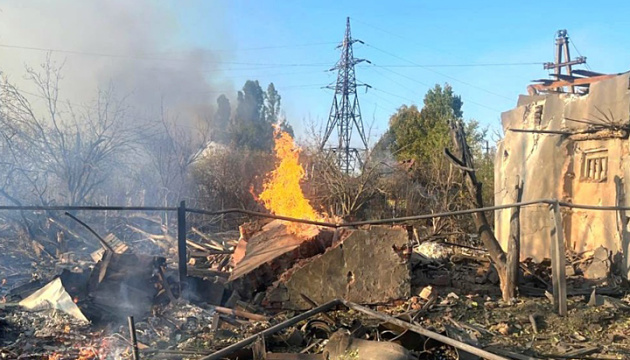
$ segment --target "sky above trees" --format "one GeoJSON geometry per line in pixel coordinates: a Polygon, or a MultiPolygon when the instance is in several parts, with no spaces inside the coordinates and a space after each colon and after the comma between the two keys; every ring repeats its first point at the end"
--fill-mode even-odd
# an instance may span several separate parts
{"type": "MultiPolygon", "coordinates": [[[[561,8],[553,8],[548,2],[464,1],[328,1],[306,2],[244,1],[216,1],[200,8],[192,4],[178,9],[179,18],[186,24],[184,33],[197,44],[203,44],[211,35],[203,33],[212,26],[204,22],[204,14],[220,4],[225,12],[226,38],[233,43],[235,60],[245,62],[321,65],[261,69],[255,77],[263,83],[274,82],[283,96],[283,105],[298,134],[302,131],[299,122],[305,118],[326,122],[333,93],[320,87],[335,80],[335,74],[326,71],[340,57],[335,45],[342,40],[346,15],[351,17],[353,36],[365,41],[366,45],[355,44],[355,57],[370,59],[377,66],[361,65],[357,70],[357,78],[373,86],[374,90],[360,96],[365,121],[374,123],[372,141],[386,129],[388,118],[400,104],[421,104],[424,94],[437,83],[449,83],[463,99],[464,118],[474,118],[495,130],[499,129],[500,112],[512,108],[531,80],[548,76],[540,63],[552,61],[555,31],[567,28],[572,41],[594,71],[621,72],[628,70],[629,40],[626,34],[629,26],[626,17],[630,3],[622,1],[576,1],[561,8]],[[526,65],[480,66],[447,66],[446,65],[534,63],[526,65]],[[441,66],[406,67],[415,64],[441,66]],[[381,68],[387,65],[396,65],[401,67],[381,68]],[[268,49],[245,50],[260,47],[268,49]]],[[[246,71],[232,71],[231,76],[245,76],[246,71]]],[[[572,56],[579,55],[572,46],[572,56]]]]}
{"type": "MultiPolygon", "coordinates": [[[[553,60],[554,35],[558,29],[567,29],[572,40],[572,56],[585,55],[592,71],[621,72],[628,69],[629,44],[627,15],[630,4],[623,1],[575,1],[561,8],[551,8],[548,2],[461,1],[441,2],[402,1],[341,1],[293,2],[229,0],[203,1],[139,1],[134,3],[112,0],[107,5],[68,1],[52,5],[42,1],[0,1],[0,68],[19,81],[24,64],[36,66],[43,62],[45,51],[1,46],[5,45],[69,51],[53,53],[53,59],[64,64],[65,82],[74,79],[77,94],[86,94],[92,77],[103,84],[110,80],[110,68],[117,68],[114,78],[132,84],[128,87],[139,93],[155,93],[139,100],[151,105],[193,99],[215,106],[217,97],[225,93],[233,104],[238,100],[234,96],[246,80],[257,80],[262,84],[274,83],[282,98],[282,110],[300,138],[312,122],[325,127],[333,95],[332,91],[321,88],[335,81],[336,73],[328,71],[340,57],[336,46],[343,37],[346,15],[351,18],[353,36],[366,42],[354,45],[355,57],[371,60],[372,64],[362,63],[357,68],[357,79],[374,87],[365,93],[360,89],[360,102],[366,127],[371,129],[372,144],[386,130],[389,118],[400,105],[421,105],[425,93],[435,85],[449,83],[462,98],[464,119],[473,118],[490,127],[490,133],[500,129],[500,113],[512,108],[531,80],[547,77],[541,63],[553,60]],[[123,54],[124,58],[98,55],[123,54]]],[[[62,86],[65,91],[74,87],[62,86]]]]}

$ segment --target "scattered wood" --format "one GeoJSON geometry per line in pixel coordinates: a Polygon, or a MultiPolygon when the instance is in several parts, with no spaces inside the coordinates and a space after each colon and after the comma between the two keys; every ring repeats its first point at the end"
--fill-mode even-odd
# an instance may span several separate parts
{"type": "Polygon", "coordinates": [[[197,228],[193,227],[191,229],[193,233],[197,234],[199,236],[204,240],[211,243],[207,245],[216,250],[227,250],[225,246],[221,243],[218,241],[213,239],[206,234],[200,231],[197,228]]]}
{"type": "Polygon", "coordinates": [[[214,309],[218,312],[224,314],[237,316],[251,320],[256,321],[269,321],[269,318],[263,315],[255,314],[246,311],[228,308],[219,306],[215,306],[214,309]]]}

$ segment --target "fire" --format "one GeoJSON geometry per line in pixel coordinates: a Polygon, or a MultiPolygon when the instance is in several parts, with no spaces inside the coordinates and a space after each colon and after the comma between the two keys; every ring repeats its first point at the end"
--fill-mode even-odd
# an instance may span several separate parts
{"type": "MultiPolygon", "coordinates": [[[[274,148],[276,157],[278,161],[276,167],[267,177],[263,185],[263,190],[258,198],[273,214],[309,220],[319,220],[323,217],[315,211],[308,200],[305,197],[301,188],[300,183],[305,176],[305,172],[299,161],[300,148],[295,145],[291,136],[287,133],[276,128],[274,133],[275,137],[275,143],[274,148]]],[[[300,228],[298,224],[292,223],[288,225],[290,231],[295,232],[300,228]]]]}
{"type": "Polygon", "coordinates": [[[81,348],[79,353],[79,357],[78,360],[89,360],[96,359],[98,358],[98,354],[94,349],[90,348],[81,348]]]}

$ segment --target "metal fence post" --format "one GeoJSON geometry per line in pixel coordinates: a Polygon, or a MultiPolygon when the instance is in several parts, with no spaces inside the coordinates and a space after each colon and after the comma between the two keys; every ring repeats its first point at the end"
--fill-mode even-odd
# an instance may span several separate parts
{"type": "Polygon", "coordinates": [[[185,201],[181,201],[179,206],[177,210],[178,235],[177,239],[178,251],[178,258],[179,280],[180,297],[182,297],[184,287],[186,283],[187,275],[187,265],[186,242],[186,234],[187,230],[186,221],[186,208],[185,201]]]}

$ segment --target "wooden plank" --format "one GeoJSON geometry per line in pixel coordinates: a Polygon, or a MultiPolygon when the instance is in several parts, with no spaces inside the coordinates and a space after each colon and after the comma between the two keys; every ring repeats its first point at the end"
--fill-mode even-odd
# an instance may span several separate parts
{"type": "Polygon", "coordinates": [[[206,234],[194,227],[190,229],[196,234],[206,241],[210,243],[211,244],[207,244],[217,250],[226,250],[225,246],[218,241],[211,238],[206,234]]]}
{"type": "MultiPolygon", "coordinates": [[[[502,284],[506,290],[502,291],[503,295],[503,300],[510,303],[516,296],[516,290],[518,286],[518,279],[520,260],[520,206],[516,206],[511,209],[510,226],[510,232],[508,242],[508,249],[506,263],[506,277],[505,284],[502,284]]],[[[515,189],[514,190],[516,194],[516,202],[518,203],[522,201],[523,187],[518,176],[517,176],[515,189]]]]}
{"type": "Polygon", "coordinates": [[[577,79],[573,81],[567,81],[561,80],[543,84],[535,84],[528,86],[528,90],[532,90],[543,91],[547,90],[566,86],[579,85],[586,85],[594,83],[603,80],[609,79],[618,76],[617,74],[611,74],[609,75],[605,75],[597,76],[586,78],[577,79]]]}
{"type": "Polygon", "coordinates": [[[240,317],[249,319],[255,321],[269,321],[269,318],[267,316],[256,314],[241,310],[228,308],[219,306],[215,306],[214,309],[217,312],[222,313],[228,315],[232,315],[240,317]]]}
{"type": "Polygon", "coordinates": [[[552,239],[551,244],[552,276],[552,282],[554,301],[554,307],[560,316],[567,316],[567,300],[565,250],[564,237],[559,203],[557,200],[552,206],[552,211],[553,225],[551,232],[552,239]]]}

